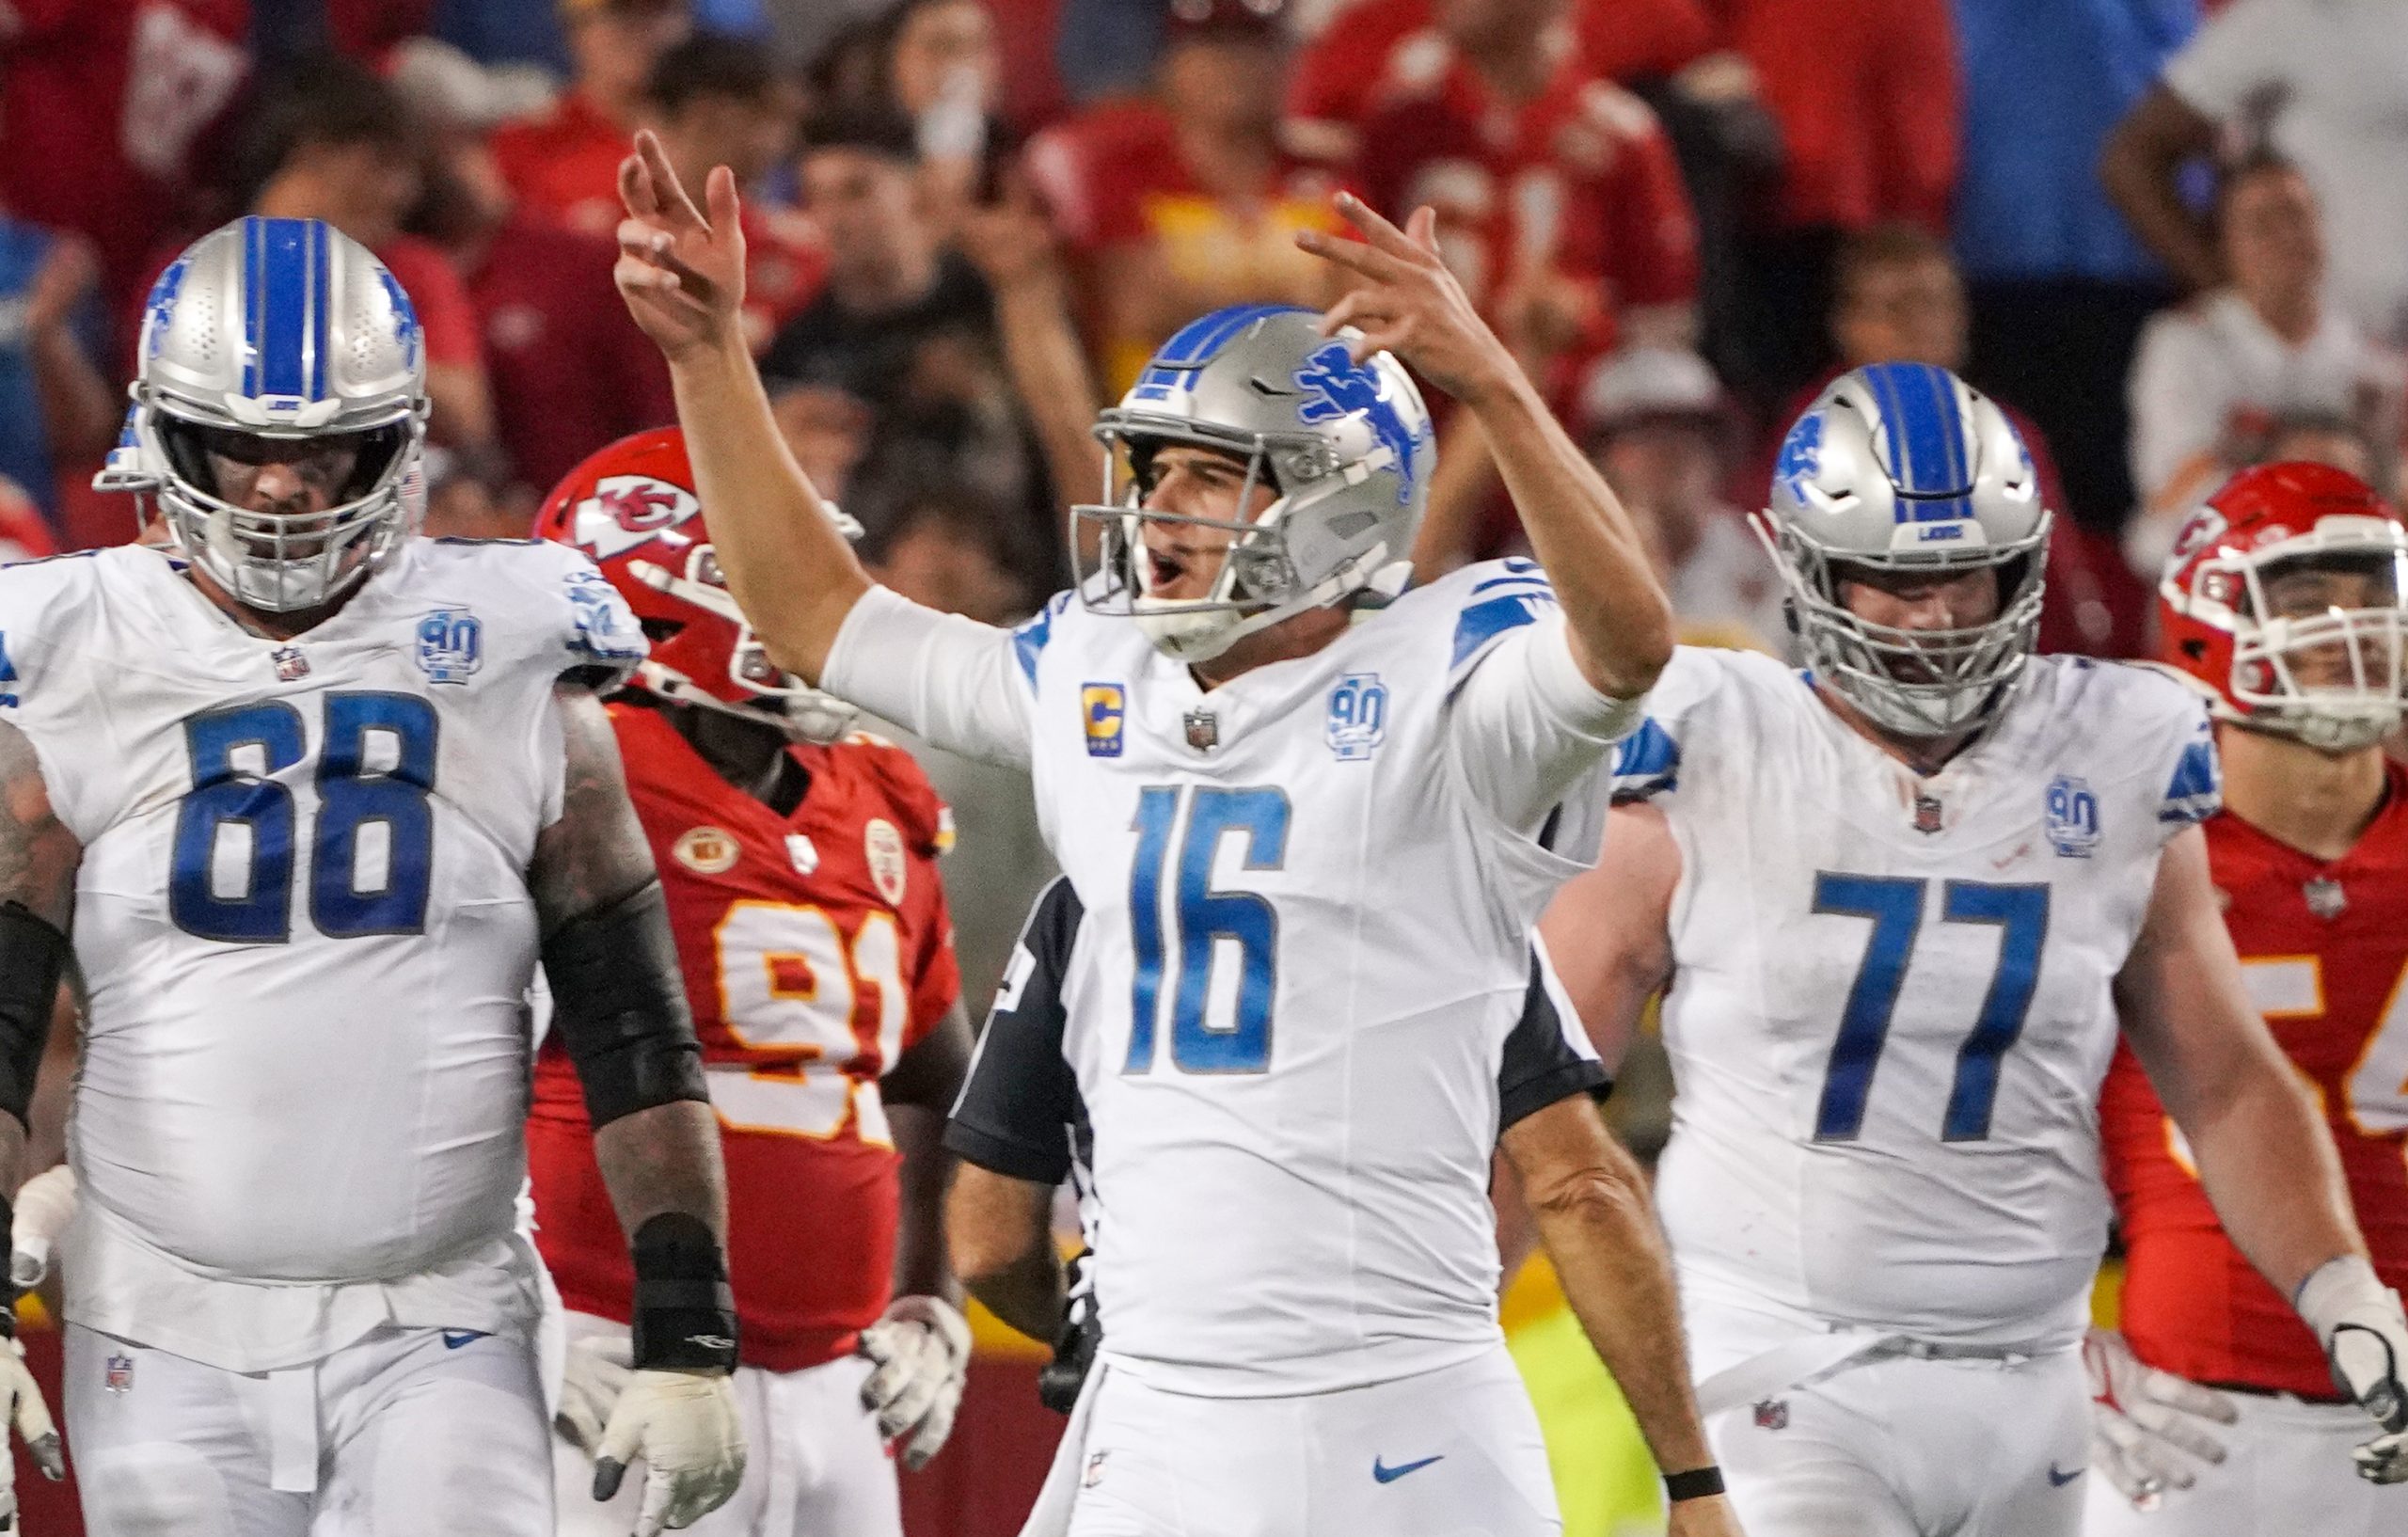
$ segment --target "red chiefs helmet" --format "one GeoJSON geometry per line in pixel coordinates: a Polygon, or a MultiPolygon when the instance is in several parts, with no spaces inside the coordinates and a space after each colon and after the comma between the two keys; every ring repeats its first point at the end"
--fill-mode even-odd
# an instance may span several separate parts
{"type": "MultiPolygon", "coordinates": [[[[663,699],[778,722],[802,740],[836,741],[850,728],[855,709],[776,667],[726,589],[705,528],[681,429],[671,427],[639,433],[594,452],[570,472],[550,493],[537,519],[537,536],[582,550],[631,605],[652,645],[635,684],[663,699]]],[[[859,524],[836,512],[838,526],[848,538],[860,538],[859,524]]]]}
{"type": "Polygon", "coordinates": [[[2408,699],[2403,634],[2408,628],[2408,527],[2367,484],[2339,468],[2293,461],[2254,467],[2234,476],[2194,515],[2177,539],[2161,585],[2161,658],[2212,690],[2219,718],[2290,737],[2320,750],[2340,752],[2365,748],[2399,726],[2408,699]]]}

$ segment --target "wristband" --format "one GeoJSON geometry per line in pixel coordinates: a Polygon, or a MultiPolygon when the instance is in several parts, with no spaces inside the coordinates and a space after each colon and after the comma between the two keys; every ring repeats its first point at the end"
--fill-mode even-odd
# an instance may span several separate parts
{"type": "Polygon", "coordinates": [[[688,1213],[673,1212],[653,1216],[638,1230],[633,1246],[634,1289],[631,1331],[631,1363],[636,1370],[674,1370],[732,1372],[737,1360],[737,1322],[723,1253],[715,1235],[702,1220],[688,1213]]]}
{"type": "Polygon", "coordinates": [[[1719,1496],[1725,1492],[1724,1479],[1718,1466],[1708,1465],[1702,1467],[1664,1475],[1663,1482],[1668,1502],[1674,1503],[1719,1496]]]}

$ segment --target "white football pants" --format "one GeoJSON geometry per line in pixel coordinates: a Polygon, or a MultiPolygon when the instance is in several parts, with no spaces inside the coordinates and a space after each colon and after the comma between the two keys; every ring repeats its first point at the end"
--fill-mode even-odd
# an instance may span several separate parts
{"type": "Polygon", "coordinates": [[[385,1328],[309,1366],[266,1373],[232,1372],[69,1324],[64,1335],[67,1443],[74,1459],[88,1537],[551,1537],[553,1516],[547,1433],[533,1349],[528,1344],[468,1331],[385,1328]]]}
{"type": "MultiPolygon", "coordinates": [[[[1049,1487],[1073,1488],[1066,1516],[1069,1537],[1554,1537],[1561,1529],[1540,1427],[1513,1361],[1502,1346],[1461,1365],[1354,1390],[1289,1398],[1213,1399],[1154,1390],[1107,1365],[1062,1445],[1049,1487]]],[[[1051,1527],[1043,1497],[1027,1533],[1051,1527]]]]}
{"type": "Polygon", "coordinates": [[[2076,1537],[2082,1529],[2088,1460],[2088,1389],[2078,1352],[2017,1359],[1929,1359],[1888,1355],[1847,1367],[1809,1386],[1785,1388],[1709,1416],[1705,1427],[1748,1537],[2076,1537]]]}

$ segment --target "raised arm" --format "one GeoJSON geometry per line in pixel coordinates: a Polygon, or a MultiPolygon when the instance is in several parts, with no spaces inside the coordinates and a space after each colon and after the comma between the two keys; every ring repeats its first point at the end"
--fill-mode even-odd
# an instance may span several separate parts
{"type": "Polygon", "coordinates": [[[705,189],[707,219],[681,186],[654,135],[645,130],[620,169],[620,190],[628,216],[620,224],[616,283],[632,314],[667,357],[680,420],[716,551],[731,592],[777,664],[816,685],[845,617],[871,583],[776,428],[740,323],[746,252],[734,176],[724,166],[711,170],[705,189]]]}
{"type": "Polygon", "coordinates": [[[1565,611],[1574,659],[1590,686],[1614,699],[1632,699],[1647,691],[1672,655],[1673,621],[1635,525],[1440,259],[1434,237],[1435,214],[1422,207],[1402,230],[1351,195],[1339,195],[1336,207],[1365,237],[1361,243],[1308,230],[1295,236],[1300,246],[1353,272],[1362,282],[1328,310],[1322,326],[1328,335],[1351,325],[1364,333],[1349,344],[1356,359],[1387,350],[1463,404],[1477,420],[1529,538],[1565,611]]]}
{"type": "Polygon", "coordinates": [[[634,1255],[633,1376],[613,1408],[596,1457],[595,1498],[610,1498],[634,1456],[646,1463],[647,1506],[661,1502],[669,1526],[682,1528],[725,1500],[741,1482],[745,1448],[728,1379],[737,1360],[737,1322],[724,1257],[725,1193],[717,1126],[708,1100],[665,903],[649,848],[629,800],[610,720],[591,689],[563,681],[554,690],[566,757],[562,816],[539,835],[530,873],[558,1033],[578,1071],[594,1130],[596,1162],[634,1255]]]}
{"type": "MultiPolygon", "coordinates": [[[[2125,1034],[2192,1151],[2202,1184],[2228,1235],[2266,1278],[2299,1308],[2353,1395],[2392,1433],[2408,1430],[2408,1331],[2398,1298],[2377,1281],[2352,1211],[2339,1160],[2324,1120],[2250,1001],[2211,880],[2204,832],[2194,826],[2174,837],[2163,851],[2143,931],[2115,985],[2125,1034]]],[[[2369,1478],[2408,1480],[2408,1455],[2395,1433],[2369,1478]]]]}

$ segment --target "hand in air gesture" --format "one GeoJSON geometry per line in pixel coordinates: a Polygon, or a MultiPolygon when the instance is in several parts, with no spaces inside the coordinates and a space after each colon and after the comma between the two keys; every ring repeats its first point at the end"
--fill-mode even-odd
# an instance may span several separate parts
{"type": "Polygon", "coordinates": [[[638,325],[673,362],[682,356],[729,344],[743,345],[740,308],[744,293],[745,247],[734,175],[724,165],[710,170],[705,189],[707,219],[681,185],[656,135],[649,129],[637,134],[633,152],[620,163],[619,188],[627,215],[617,228],[619,255],[614,271],[615,283],[638,325]]]}
{"type": "Polygon", "coordinates": [[[1388,351],[1416,370],[1426,381],[1470,405],[1520,381],[1518,365],[1442,261],[1435,240],[1436,214],[1427,206],[1418,209],[1402,230],[1351,194],[1339,194],[1334,206],[1364,238],[1360,242],[1308,230],[1296,234],[1299,246],[1353,273],[1357,284],[1327,310],[1321,326],[1326,335],[1352,325],[1363,333],[1349,345],[1357,362],[1379,351],[1388,351]]]}

